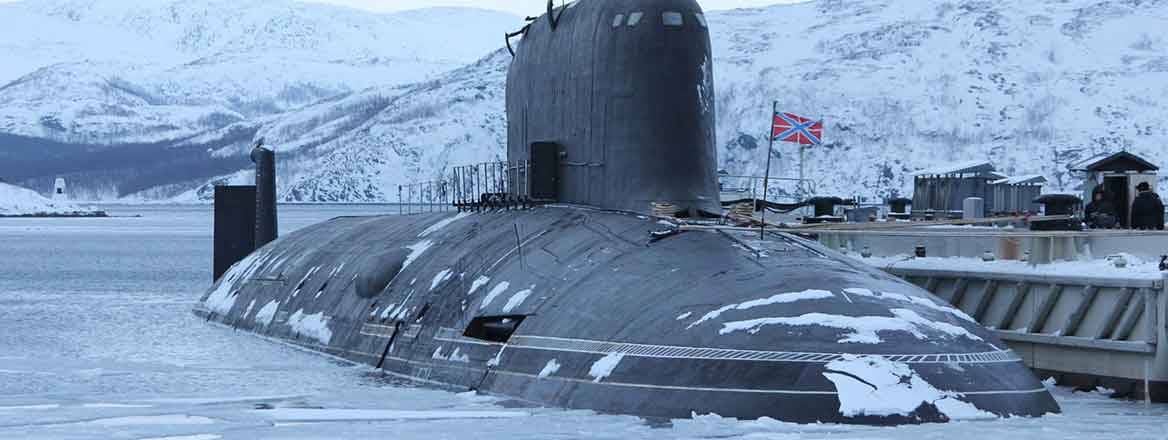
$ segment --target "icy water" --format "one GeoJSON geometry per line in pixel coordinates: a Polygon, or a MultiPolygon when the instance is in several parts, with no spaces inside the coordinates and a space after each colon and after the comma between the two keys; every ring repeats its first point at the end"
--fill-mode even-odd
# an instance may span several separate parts
{"type": "MultiPolygon", "coordinates": [[[[369,367],[353,365],[206,323],[189,312],[210,281],[212,211],[207,207],[110,206],[105,208],[114,216],[142,216],[99,219],[0,219],[0,439],[327,439],[372,438],[414,439],[477,438],[507,439],[642,438],[767,439],[939,439],[972,438],[1075,439],[1168,439],[1168,406],[1110,400],[1097,394],[1054,389],[1065,413],[1038,419],[1017,419],[889,428],[786,424],[773,421],[739,421],[710,416],[666,422],[554,409],[518,407],[492,397],[415,387],[385,378],[369,367]]],[[[288,206],[280,210],[283,233],[336,216],[393,213],[397,208],[361,206],[288,206]]]]}

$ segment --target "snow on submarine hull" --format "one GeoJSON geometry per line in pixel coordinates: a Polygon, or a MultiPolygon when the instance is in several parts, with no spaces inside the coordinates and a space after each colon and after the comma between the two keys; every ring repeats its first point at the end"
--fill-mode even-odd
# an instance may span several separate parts
{"type": "Polygon", "coordinates": [[[760,241],[757,232],[688,231],[651,243],[649,232],[666,227],[644,217],[601,210],[552,206],[527,211],[335,219],[279,239],[234,266],[208,294],[198,312],[206,318],[384,369],[391,373],[552,406],[652,417],[680,418],[709,413],[745,419],[768,417],[784,421],[900,424],[998,416],[1036,416],[1060,411],[1054,399],[1013,352],[964,314],[918,288],[801,239],[777,234],[760,241]]]}
{"type": "Polygon", "coordinates": [[[1037,416],[1060,411],[1056,401],[1013,352],[969,317],[924,290],[804,240],[786,234],[678,227],[681,220],[643,215],[652,206],[674,206],[679,214],[719,213],[710,44],[705,22],[695,0],[595,0],[572,3],[530,23],[508,72],[508,161],[530,161],[534,174],[553,174],[555,202],[533,209],[336,219],[278,238],[232,266],[207,293],[195,312],[208,319],[377,367],[390,374],[551,406],[648,417],[683,418],[700,413],[747,419],[766,417],[793,422],[903,424],[1007,416],[1037,416]]]}

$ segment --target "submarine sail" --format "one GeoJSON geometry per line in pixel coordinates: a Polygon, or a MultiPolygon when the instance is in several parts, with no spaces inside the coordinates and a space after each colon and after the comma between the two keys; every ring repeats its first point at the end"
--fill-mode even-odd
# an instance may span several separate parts
{"type": "Polygon", "coordinates": [[[714,102],[709,31],[695,0],[591,0],[571,3],[531,22],[516,51],[507,81],[508,157],[511,163],[530,163],[533,183],[527,196],[545,203],[529,210],[481,209],[472,212],[334,219],[281,237],[238,262],[213,285],[194,312],[210,320],[380,368],[388,374],[552,406],[649,417],[685,418],[698,413],[748,419],[766,417],[793,422],[903,424],[1003,416],[1036,416],[1059,411],[1056,401],[1013,352],[968,316],[920,288],[792,235],[720,227],[684,228],[685,218],[720,212],[715,171],[714,102]]]}

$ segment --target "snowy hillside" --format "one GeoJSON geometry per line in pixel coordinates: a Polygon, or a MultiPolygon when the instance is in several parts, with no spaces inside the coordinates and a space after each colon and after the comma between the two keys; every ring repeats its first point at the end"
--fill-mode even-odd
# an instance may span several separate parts
{"type": "Polygon", "coordinates": [[[0,217],[17,216],[79,215],[93,212],[89,209],[79,207],[71,203],[51,200],[42,196],[33,190],[15,186],[0,182],[0,217]]]}
{"type": "MultiPolygon", "coordinates": [[[[771,99],[783,110],[826,119],[826,145],[809,151],[806,169],[822,194],[882,196],[910,190],[912,171],[957,161],[992,160],[1004,174],[1045,174],[1057,189],[1071,189],[1064,164],[1104,151],[1127,149],[1168,165],[1168,41],[1160,32],[1168,23],[1168,1],[1037,0],[1030,2],[957,1],[821,0],[816,2],[708,14],[714,41],[720,161],[731,174],[762,174],[771,99]]],[[[396,184],[436,177],[451,166],[501,157],[505,147],[504,80],[509,58],[494,30],[447,26],[401,35],[406,47],[425,47],[418,58],[467,43],[490,56],[445,74],[380,75],[383,64],[340,63],[368,81],[346,92],[320,81],[285,103],[261,84],[233,86],[258,80],[237,57],[235,50],[273,52],[270,63],[297,60],[283,52],[318,40],[283,36],[255,40],[237,24],[212,39],[154,14],[143,20],[122,10],[92,14],[77,6],[80,23],[142,34],[178,53],[201,52],[222,76],[201,89],[197,67],[174,68],[172,87],[161,87],[162,80],[142,81],[144,89],[99,80],[101,74],[74,72],[68,74],[45,72],[36,81],[84,90],[98,102],[145,102],[155,120],[133,113],[103,130],[145,133],[143,140],[180,133],[200,133],[174,145],[187,151],[208,151],[220,168],[247,169],[243,155],[252,139],[262,136],[281,153],[280,195],[286,200],[359,201],[396,200],[396,184]],[[177,95],[185,113],[177,114],[170,105],[177,95]],[[446,41],[430,41],[429,36],[451,32],[446,41]]],[[[69,135],[82,137],[102,127],[102,120],[37,118],[59,98],[0,113],[0,131],[44,135],[59,123],[69,135]]],[[[138,190],[118,189],[120,194],[143,198],[206,199],[210,194],[209,180],[188,176],[138,190]]],[[[778,175],[798,175],[797,150],[789,145],[776,145],[778,175]]],[[[308,35],[348,35],[329,19],[282,29],[304,29],[308,35]]],[[[472,14],[462,9],[423,13],[432,21],[470,23],[474,20],[448,20],[445,14],[472,14]]],[[[241,2],[232,15],[251,18],[250,8],[269,10],[268,2],[241,2]]],[[[373,37],[358,35],[326,38],[359,48],[373,37]]],[[[222,174],[210,182],[249,181],[249,171],[222,174]]],[[[273,80],[300,83],[294,68],[285,66],[273,80]]],[[[124,77],[160,78],[147,70],[119,70],[124,77]]],[[[0,89],[0,100],[9,99],[7,89],[54,91],[17,84],[0,89]]],[[[500,30],[519,27],[520,19],[501,20],[500,30]]],[[[70,13],[41,8],[53,17],[71,17],[70,13]]],[[[95,3],[52,1],[37,5],[95,3]]],[[[294,4],[289,10],[318,6],[294,4]]]]}
{"type": "Polygon", "coordinates": [[[500,36],[519,19],[506,14],[477,9],[433,9],[393,14],[372,14],[355,10],[283,0],[149,0],[29,0],[0,6],[0,50],[5,60],[0,71],[0,128],[2,132],[75,143],[108,144],[161,141],[181,138],[248,119],[295,109],[318,101],[371,87],[415,82],[472,62],[497,46],[498,38],[467,38],[473,35],[500,36]]]}
{"type": "MultiPolygon", "coordinates": [[[[991,160],[1006,174],[1046,174],[1057,188],[1071,189],[1064,165],[1078,158],[1125,148],[1168,165],[1168,43],[1157,31],[1168,24],[1168,2],[1143,2],[1097,5],[1089,1],[1050,0],[1031,3],[844,1],[839,0],[709,14],[714,40],[720,159],[730,173],[762,175],[770,100],[779,100],[781,109],[827,120],[827,145],[808,151],[806,168],[822,194],[882,196],[910,191],[912,171],[956,161],[991,160]]],[[[396,183],[432,178],[452,164],[471,163],[504,151],[502,92],[507,55],[497,53],[475,66],[403,91],[383,111],[315,146],[310,160],[292,159],[294,171],[284,180],[284,198],[298,200],[396,200],[396,183]]],[[[797,148],[777,144],[778,175],[798,175],[797,148]]],[[[331,121],[314,125],[318,129],[336,123],[331,121]]],[[[301,111],[286,118],[305,119],[301,111]]]]}

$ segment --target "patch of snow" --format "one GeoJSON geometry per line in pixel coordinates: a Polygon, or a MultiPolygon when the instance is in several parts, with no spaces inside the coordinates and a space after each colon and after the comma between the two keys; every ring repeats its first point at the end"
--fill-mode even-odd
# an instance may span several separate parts
{"type": "Polygon", "coordinates": [[[626,353],[612,352],[601,358],[592,364],[589,371],[589,375],[594,378],[593,382],[598,383],[612,374],[615,369],[623,359],[626,353]]]}
{"type": "Polygon", "coordinates": [[[331,342],[332,332],[328,327],[329,318],[325,316],[323,312],[312,314],[304,314],[302,309],[294,313],[288,320],[288,324],[295,333],[315,339],[323,344],[327,345],[331,342]]]}
{"type": "Polygon", "coordinates": [[[505,313],[509,313],[517,307],[521,305],[530,295],[533,291],[534,285],[532,288],[526,289],[518,292],[513,295],[503,307],[502,310],[505,313]]]}
{"type": "Polygon", "coordinates": [[[921,297],[898,293],[882,292],[875,292],[869,289],[861,288],[848,288],[843,291],[852,295],[877,298],[885,298],[921,306],[952,315],[966,321],[973,323],[978,323],[974,319],[964,312],[957,308],[938,304],[930,299],[925,297],[921,297]]]}
{"type": "Polygon", "coordinates": [[[545,366],[537,376],[541,378],[546,378],[559,371],[561,366],[556,359],[552,359],[547,362],[545,366]]]}
{"type": "Polygon", "coordinates": [[[724,335],[738,331],[746,331],[752,334],[757,333],[762,327],[770,325],[801,326],[819,326],[839,329],[848,332],[836,342],[845,343],[877,344],[883,342],[877,332],[894,331],[906,332],[923,341],[930,338],[921,330],[930,329],[950,337],[963,337],[977,341],[983,340],[961,327],[946,323],[929,320],[910,310],[904,309],[892,309],[893,317],[877,316],[852,316],[817,313],[811,313],[793,317],[771,317],[742,321],[726,322],[719,333],[724,335]]]}
{"type": "Polygon", "coordinates": [[[961,394],[939,390],[923,379],[906,364],[890,361],[880,356],[844,355],[842,359],[827,363],[823,375],[835,385],[840,403],[840,414],[846,417],[908,415],[925,404],[933,404],[941,412],[953,420],[982,419],[997,418],[993,414],[980,410],[970,403],[960,400],[961,394]]]}
{"type": "Polygon", "coordinates": [[[470,216],[471,212],[461,212],[456,215],[438,222],[421,232],[418,236],[418,238],[424,238],[433,233],[438,231],[455,222],[470,216]]]}
{"type": "Polygon", "coordinates": [[[471,286],[467,294],[467,295],[471,295],[475,293],[479,289],[484,286],[488,284],[490,280],[490,278],[484,275],[477,278],[473,281],[471,286]]]}
{"type": "Polygon", "coordinates": [[[297,284],[297,288],[292,292],[291,297],[296,298],[302,289],[304,284],[320,269],[320,266],[315,266],[311,268],[297,284]]]}
{"type": "Polygon", "coordinates": [[[424,240],[422,241],[406,247],[410,252],[403,264],[402,269],[403,270],[415,261],[415,260],[432,247],[433,243],[431,240],[424,240]]]}
{"type": "Polygon", "coordinates": [[[210,311],[220,315],[225,315],[233,309],[238,298],[237,285],[250,279],[255,272],[261,268],[270,255],[270,250],[254,252],[232,266],[221,278],[218,285],[208,295],[203,302],[204,306],[210,311]]]}
{"type": "Polygon", "coordinates": [[[464,353],[460,353],[460,350],[457,346],[454,351],[451,353],[447,359],[450,361],[455,362],[469,363],[470,361],[469,355],[464,353]]]}
{"type": "Polygon", "coordinates": [[[256,323],[265,327],[271,325],[274,319],[280,305],[279,301],[273,300],[265,305],[256,313],[255,318],[256,323]]]}
{"type": "Polygon", "coordinates": [[[735,304],[730,304],[716,310],[709,312],[700,319],[689,325],[687,328],[692,328],[706,322],[717,318],[722,314],[731,310],[743,310],[770,305],[796,302],[806,300],[813,300],[833,298],[833,293],[825,290],[812,289],[799,292],[782,293],[766,298],[748,301],[735,304]]]}
{"type": "Polygon", "coordinates": [[[453,277],[453,273],[451,269],[447,269],[442,271],[435,275],[431,282],[430,291],[433,291],[439,285],[453,277]]]}
{"type": "Polygon", "coordinates": [[[43,215],[55,215],[94,212],[90,209],[85,209],[65,201],[46,198],[33,190],[0,182],[0,216],[43,215]]]}
{"type": "Polygon", "coordinates": [[[253,310],[255,305],[256,305],[256,301],[254,298],[249,304],[242,316],[242,317],[246,318],[249,314],[250,315],[253,310]]]}
{"type": "Polygon", "coordinates": [[[910,258],[906,255],[879,257],[855,260],[882,269],[888,268],[996,273],[1018,275],[1040,275],[1079,276],[1086,274],[1100,278],[1147,279],[1159,280],[1164,276],[1159,269],[1159,259],[1145,260],[1130,254],[1121,254],[1130,262],[1125,268],[1116,268],[1112,262],[1105,259],[1092,259],[1076,261],[1065,261],[1048,264],[1032,265],[1024,261],[1001,260],[986,262],[979,258],[949,257],[910,258]]]}
{"type": "Polygon", "coordinates": [[[509,287],[509,282],[503,281],[498,284],[493,288],[487,294],[480,305],[480,310],[485,308],[497,297],[506,291],[509,287]]]}
{"type": "Polygon", "coordinates": [[[679,315],[674,319],[679,321],[687,319],[694,314],[691,312],[686,312],[679,315]]]}
{"type": "Polygon", "coordinates": [[[388,305],[381,313],[380,316],[381,319],[386,319],[388,318],[392,315],[394,310],[396,306],[396,303],[388,305]]]}

